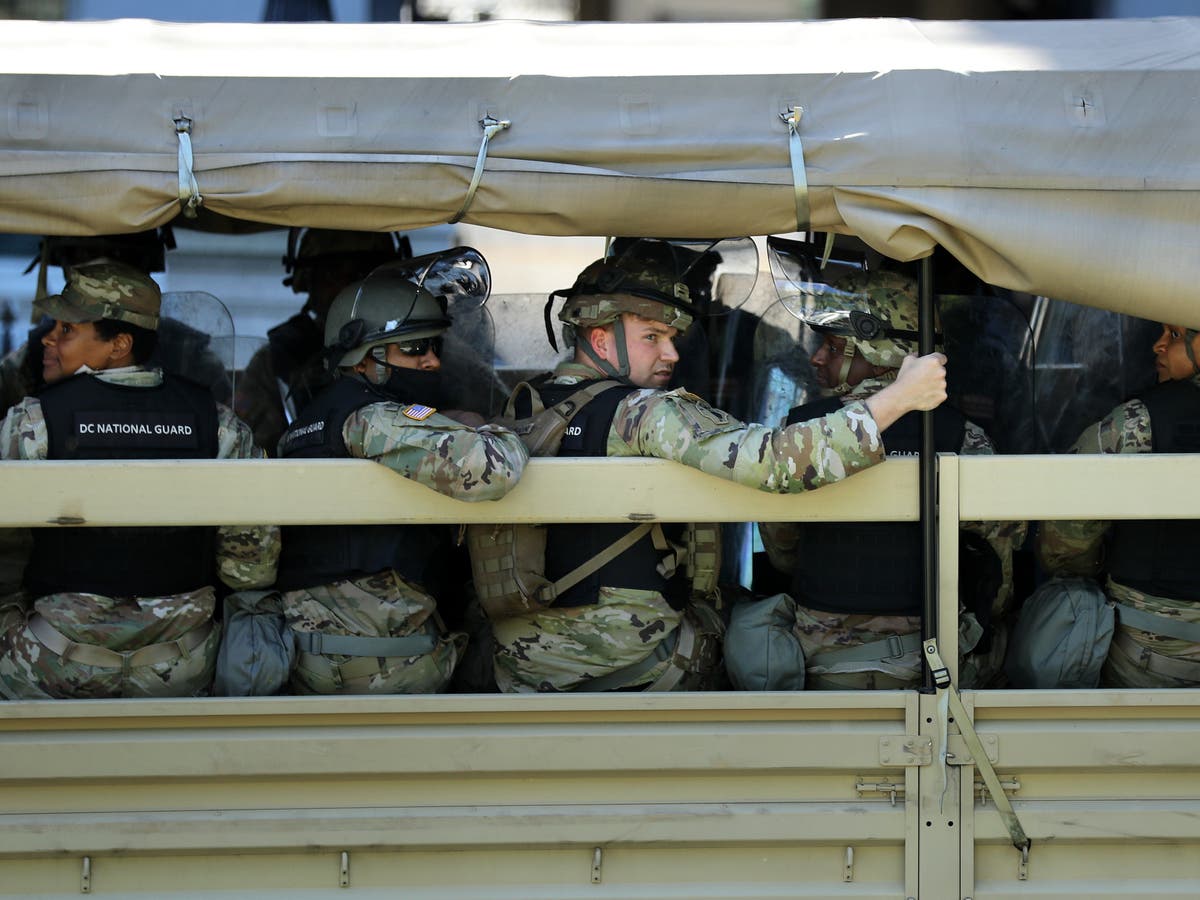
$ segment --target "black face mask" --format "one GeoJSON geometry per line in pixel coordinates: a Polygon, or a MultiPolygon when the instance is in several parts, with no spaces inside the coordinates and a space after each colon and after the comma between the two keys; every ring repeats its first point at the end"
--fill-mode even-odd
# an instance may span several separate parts
{"type": "Polygon", "coordinates": [[[376,390],[391,400],[406,403],[418,403],[436,408],[445,408],[448,397],[444,381],[440,372],[396,367],[386,363],[376,363],[389,369],[389,376],[383,384],[374,386],[376,390]]]}

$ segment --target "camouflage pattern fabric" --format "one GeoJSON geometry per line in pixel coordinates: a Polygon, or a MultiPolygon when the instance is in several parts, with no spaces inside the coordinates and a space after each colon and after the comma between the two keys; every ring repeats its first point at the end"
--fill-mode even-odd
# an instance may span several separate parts
{"type": "MultiPolygon", "coordinates": [[[[180,696],[207,693],[219,641],[219,628],[190,657],[133,669],[126,678],[120,671],[62,661],[31,637],[23,621],[10,625],[0,637],[0,691],[12,698],[137,696],[180,696]]],[[[108,597],[85,593],[60,593],[34,599],[32,606],[51,626],[73,641],[123,652],[177,638],[212,619],[216,604],[212,587],[167,597],[108,597]]],[[[216,561],[220,580],[234,590],[267,587],[274,581],[280,546],[277,526],[224,526],[217,530],[216,561]]],[[[49,442],[40,402],[32,397],[22,400],[0,424],[0,459],[39,460],[47,458],[49,442]]],[[[247,427],[227,408],[218,404],[218,458],[226,459],[262,458],[247,427]]],[[[156,387],[162,380],[161,371],[133,366],[105,371],[99,378],[130,387],[156,387]]]]}
{"type": "MultiPolygon", "coordinates": [[[[995,687],[1003,672],[1003,660],[1013,608],[1013,553],[1025,540],[1028,523],[1021,521],[985,522],[962,522],[962,530],[984,538],[1001,562],[1001,578],[991,609],[992,642],[988,653],[971,654],[983,631],[974,614],[960,607],[960,688],[995,687]]],[[[920,634],[920,617],[854,615],[850,616],[798,607],[797,635],[809,659],[819,651],[858,646],[894,635],[920,634]]],[[[820,667],[806,669],[806,686],[811,689],[838,689],[909,688],[919,685],[922,677],[920,655],[914,652],[897,661],[863,661],[835,663],[828,671],[820,667]]],[[[760,534],[773,567],[786,574],[795,570],[797,530],[790,522],[759,523],[760,534]]],[[[960,455],[994,455],[995,447],[982,429],[968,420],[964,432],[960,455]]],[[[894,381],[895,373],[886,373],[880,377],[864,379],[842,398],[843,405],[861,402],[894,381]]]]}
{"type": "Polygon", "coordinates": [[[349,416],[343,428],[343,439],[352,456],[376,461],[407,478],[453,498],[466,501],[498,500],[516,485],[529,456],[517,435],[495,424],[471,427],[436,413],[421,422],[405,415],[406,405],[392,402],[381,402],[364,406],[349,416]]]}
{"type": "MultiPolygon", "coordinates": [[[[366,405],[349,416],[342,430],[346,447],[354,457],[374,460],[410,479],[461,501],[497,500],[517,484],[528,457],[524,446],[513,432],[498,426],[469,427],[436,413],[420,422],[404,415],[405,404],[384,402],[366,405]]],[[[295,631],[371,637],[400,637],[419,633],[436,614],[436,600],[422,589],[389,569],[371,576],[285,593],[281,599],[285,616],[295,631]]],[[[303,662],[293,675],[293,688],[302,693],[422,693],[444,691],[466,649],[467,635],[460,633],[442,634],[434,651],[419,657],[378,659],[378,670],[366,678],[348,679],[339,688],[319,673],[304,671],[303,662]]],[[[350,657],[327,655],[328,660],[344,664],[350,657]]]]}
{"type": "Polygon", "coordinates": [[[26,353],[26,346],[23,345],[0,358],[0,415],[6,415],[9,409],[33,392],[34,385],[30,376],[25,367],[26,353]]]}
{"type": "MultiPolygon", "coordinates": [[[[877,425],[863,403],[853,403],[827,418],[780,429],[741,422],[683,390],[666,391],[647,389],[631,392],[617,407],[605,450],[610,457],[653,457],[675,461],[723,479],[773,493],[795,493],[833,483],[883,460],[883,445],[877,425]]],[[[678,624],[681,613],[671,609],[660,593],[602,586],[597,604],[572,608],[551,608],[509,618],[493,624],[497,643],[496,680],[502,691],[569,690],[586,686],[586,680],[622,669],[645,658],[678,624]]],[[[573,384],[596,378],[595,369],[576,363],[563,363],[555,369],[555,384],[573,384]]],[[[664,661],[644,674],[636,683],[649,684],[667,668],[664,661]]]]}
{"type": "MultiPolygon", "coordinates": [[[[425,633],[426,622],[435,616],[436,600],[418,587],[389,570],[373,575],[308,589],[286,592],[281,596],[281,604],[289,626],[297,632],[374,637],[399,637],[425,633]]],[[[298,693],[366,693],[407,694],[440,692],[446,688],[466,648],[467,636],[461,632],[441,635],[432,653],[411,657],[390,657],[374,659],[375,671],[357,678],[347,678],[341,686],[333,685],[323,672],[307,670],[302,659],[292,676],[292,687],[298,693]]],[[[355,658],[339,655],[326,655],[334,663],[344,663],[355,658]]]]}
{"type": "MultiPolygon", "coordinates": [[[[1106,521],[1081,521],[1066,520],[1041,522],[1035,545],[1037,559],[1051,576],[1082,575],[1093,577],[1101,575],[1104,542],[1112,523],[1106,521]]],[[[1083,432],[1069,451],[1073,453],[1152,453],[1152,429],[1148,410],[1140,400],[1131,400],[1121,405],[1083,432]]],[[[1101,673],[1101,687],[1143,688],[1199,686],[1200,682],[1147,671],[1113,641],[1101,673]]],[[[1118,583],[1109,578],[1106,583],[1106,592],[1111,600],[1159,615],[1194,623],[1200,622],[1200,608],[1193,602],[1155,596],[1118,583]]],[[[1200,664],[1200,644],[1143,631],[1121,623],[1118,610],[1117,633],[1125,635],[1136,644],[1160,656],[1200,664]]],[[[1200,375],[1192,379],[1200,383],[1200,375]]]]}
{"type": "MultiPolygon", "coordinates": [[[[216,626],[199,649],[169,661],[130,668],[130,672],[66,660],[44,647],[20,621],[0,637],[0,692],[8,699],[151,697],[195,696],[207,693],[213,676],[220,634],[216,626]]],[[[61,593],[37,598],[33,609],[61,634],[78,643],[102,646],[115,651],[128,651],[181,638],[185,634],[212,621],[216,603],[213,588],[207,587],[189,593],[161,597],[115,598],[85,593],[61,593]]]]}

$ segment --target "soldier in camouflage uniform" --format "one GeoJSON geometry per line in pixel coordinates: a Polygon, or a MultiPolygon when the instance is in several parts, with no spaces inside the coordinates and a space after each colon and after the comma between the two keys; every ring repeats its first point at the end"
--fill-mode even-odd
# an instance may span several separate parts
{"type": "MultiPolygon", "coordinates": [[[[394,265],[386,265],[339,293],[326,318],[325,345],[340,377],[310,403],[278,444],[282,458],[368,458],[442,494],[465,501],[498,500],[516,484],[528,457],[524,447],[513,433],[494,425],[469,426],[418,402],[438,391],[442,334],[450,324],[443,301],[407,279],[394,265]]],[[[466,635],[445,630],[438,612],[438,600],[453,573],[447,563],[453,535],[447,526],[411,525],[286,527],[278,582],[283,612],[296,635],[299,658],[291,683],[301,693],[424,693],[444,690],[465,648],[466,635]]]]}
{"type": "MultiPolygon", "coordinates": [[[[611,457],[653,457],[672,460],[727,480],[772,493],[795,493],[838,481],[884,459],[880,431],[909,410],[933,408],[945,398],[944,358],[940,353],[908,361],[893,385],[863,402],[854,402],[823,418],[782,429],[741,422],[683,389],[665,390],[679,357],[673,342],[693,319],[689,291],[677,271],[653,262],[654,255],[630,251],[617,258],[596,261],[581,273],[559,313],[567,340],[575,345],[573,359],[559,364],[542,389],[574,391],[581,385],[608,377],[622,383],[584,406],[581,444],[571,447],[565,439],[560,455],[605,455],[611,457]]],[[[659,549],[637,544],[551,607],[494,621],[497,684],[505,691],[544,691],[665,688],[662,679],[678,666],[672,646],[687,616],[704,614],[693,598],[678,596],[677,586],[658,572],[659,549]]],[[[571,563],[558,558],[601,535],[601,545],[613,537],[608,526],[549,526],[546,577],[556,578],[555,564],[569,572],[571,563]]],[[[673,689],[704,686],[703,672],[690,672],[673,689]]],[[[692,626],[700,630],[712,627],[703,620],[692,626]]]]}
{"type": "MultiPolygon", "coordinates": [[[[1200,685],[1200,605],[1196,586],[1200,573],[1194,554],[1200,534],[1200,521],[1129,520],[1125,521],[1050,521],[1041,523],[1035,547],[1041,565],[1053,576],[1081,576],[1104,580],[1106,595],[1116,605],[1117,627],[1100,676],[1101,687],[1194,687],[1200,685]]],[[[1076,453],[1200,452],[1200,366],[1196,365],[1200,334],[1183,326],[1164,323],[1162,333],[1153,346],[1159,383],[1118,407],[1082,433],[1069,452],[1076,453]]]]}
{"type": "Polygon", "coordinates": [[[276,454],[278,441],[300,409],[331,380],[324,363],[323,332],[329,307],[340,290],[389,260],[410,257],[408,238],[397,240],[394,234],[320,229],[292,229],[289,234],[289,253],[282,259],[289,274],[282,282],[295,292],[308,295],[300,312],[268,331],[268,345],[255,352],[238,382],[233,406],[239,417],[252,427],[256,443],[272,456],[276,454]]]}
{"type": "MultiPolygon", "coordinates": [[[[805,686],[815,689],[912,688],[921,680],[921,604],[920,537],[917,525],[861,522],[857,523],[759,523],[760,532],[773,566],[791,578],[791,593],[797,603],[795,633],[805,654],[805,686]]],[[[904,360],[916,350],[918,311],[915,282],[903,275],[885,270],[869,272],[860,269],[830,277],[832,288],[813,297],[816,306],[797,313],[825,339],[811,359],[824,399],[791,410],[787,422],[799,422],[864,402],[894,384],[904,360]]],[[[963,661],[959,683],[964,687],[989,687],[1001,673],[1012,597],[1012,553],[1026,537],[1024,522],[968,522],[962,528],[960,651],[972,651],[963,661]]],[[[988,455],[996,452],[987,434],[946,403],[934,410],[935,445],[938,451],[988,455]]],[[[883,433],[887,457],[919,455],[919,417],[914,414],[903,417],[883,433]]]]}
{"type": "MultiPolygon", "coordinates": [[[[209,528],[34,528],[34,553],[24,576],[33,607],[0,636],[0,693],[11,699],[78,697],[187,696],[208,692],[221,632],[214,620],[216,578],[234,589],[262,587],[273,582],[279,549],[278,529],[264,526],[209,528]]],[[[55,321],[42,340],[45,389],[15,406],[0,426],[0,459],[251,458],[258,456],[248,428],[212,399],[207,390],[142,365],[154,350],[161,294],[151,278],[121,263],[97,263],[72,268],[62,294],[40,299],[34,307],[55,321]]]]}

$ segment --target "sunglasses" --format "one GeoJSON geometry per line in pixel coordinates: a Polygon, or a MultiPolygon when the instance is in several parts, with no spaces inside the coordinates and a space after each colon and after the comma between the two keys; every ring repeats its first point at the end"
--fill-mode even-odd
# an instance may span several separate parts
{"type": "Polygon", "coordinates": [[[431,350],[437,356],[441,356],[443,345],[443,338],[439,337],[425,338],[404,342],[396,342],[399,352],[406,356],[419,357],[426,355],[431,350]]]}

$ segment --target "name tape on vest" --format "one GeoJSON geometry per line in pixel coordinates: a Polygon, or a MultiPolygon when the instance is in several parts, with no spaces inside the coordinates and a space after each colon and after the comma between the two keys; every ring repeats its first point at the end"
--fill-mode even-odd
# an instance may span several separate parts
{"type": "Polygon", "coordinates": [[[122,411],[87,411],[74,414],[74,437],[79,447],[183,449],[193,450],[198,448],[199,435],[195,416],[189,413],[122,411]]]}

